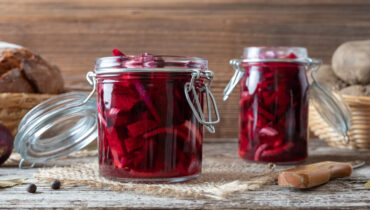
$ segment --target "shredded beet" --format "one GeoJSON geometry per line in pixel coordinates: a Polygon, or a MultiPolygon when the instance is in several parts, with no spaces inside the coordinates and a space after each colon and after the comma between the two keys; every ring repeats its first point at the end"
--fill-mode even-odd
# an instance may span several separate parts
{"type": "Polygon", "coordinates": [[[113,53],[114,56],[125,56],[125,54],[121,52],[121,51],[117,49],[113,49],[112,53],[113,53]]]}
{"type": "MultiPolygon", "coordinates": [[[[265,63],[261,62],[252,64],[248,63],[243,64],[246,74],[241,81],[240,119],[239,154],[243,159],[266,162],[286,162],[299,161],[305,159],[307,155],[307,139],[308,87],[304,65],[299,63],[279,62],[273,62],[265,63]]],[[[290,53],[285,59],[297,59],[294,53],[290,53]]],[[[277,56],[272,53],[265,57],[272,57],[277,56]]]]}
{"type": "Polygon", "coordinates": [[[127,125],[127,129],[130,136],[135,137],[142,135],[157,127],[158,127],[159,124],[152,120],[143,119],[143,120],[138,121],[134,123],[127,125]]]}
{"type": "MultiPolygon", "coordinates": [[[[148,72],[123,73],[113,79],[98,78],[98,112],[100,140],[99,145],[99,161],[101,174],[107,177],[134,178],[160,178],[189,176],[200,173],[202,154],[202,127],[196,119],[186,100],[184,89],[185,83],[190,80],[192,74],[176,73],[154,73],[148,69],[148,72]]],[[[153,67],[160,68],[167,65],[184,67],[189,66],[197,66],[194,62],[185,64],[177,63],[166,63],[160,58],[147,54],[142,54],[129,60],[121,59],[123,68],[136,67],[153,67]]],[[[112,53],[116,56],[126,56],[116,48],[112,53]]],[[[198,93],[200,102],[203,94],[198,93]]]]}

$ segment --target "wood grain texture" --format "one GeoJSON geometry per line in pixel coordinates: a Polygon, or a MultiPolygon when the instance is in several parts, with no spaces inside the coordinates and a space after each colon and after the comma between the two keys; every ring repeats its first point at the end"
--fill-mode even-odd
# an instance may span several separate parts
{"type": "Polygon", "coordinates": [[[238,91],[236,91],[226,103],[221,101],[222,91],[234,71],[227,65],[230,59],[240,57],[244,46],[276,45],[297,46],[306,46],[311,57],[320,58],[329,63],[334,50],[343,42],[350,40],[370,39],[370,0],[303,0],[299,1],[291,0],[213,0],[182,0],[174,1],[166,0],[146,1],[124,0],[77,0],[73,1],[51,0],[1,0],[0,5],[0,40],[21,44],[41,54],[62,69],[64,77],[71,86],[84,80],[84,74],[93,68],[95,58],[111,55],[112,48],[118,48],[129,54],[148,52],[155,54],[167,54],[202,57],[209,59],[209,68],[215,71],[216,76],[213,88],[222,116],[222,121],[217,127],[217,133],[212,137],[237,137],[238,119],[238,91]]]}
{"type": "MultiPolygon", "coordinates": [[[[255,191],[242,192],[227,200],[213,200],[205,198],[191,199],[180,199],[139,194],[134,192],[115,192],[105,188],[99,189],[94,189],[83,186],[72,186],[66,187],[62,186],[61,190],[51,190],[49,185],[43,184],[38,184],[38,193],[34,194],[27,193],[24,185],[14,187],[0,190],[0,208],[17,208],[21,209],[30,208],[79,208],[83,209],[88,208],[143,208],[147,209],[156,208],[167,208],[182,209],[186,208],[197,209],[204,208],[211,209],[215,209],[219,208],[224,209],[236,208],[249,209],[273,209],[277,208],[290,209],[370,209],[370,190],[364,189],[364,183],[370,179],[370,153],[366,152],[359,152],[343,149],[337,149],[329,147],[322,142],[313,140],[309,145],[310,156],[305,163],[310,163],[328,160],[343,161],[349,161],[359,159],[369,162],[364,167],[354,170],[353,174],[349,177],[333,180],[326,184],[307,190],[299,190],[279,187],[275,184],[267,185],[255,191]]],[[[223,142],[207,139],[203,149],[207,157],[211,157],[232,165],[237,157],[237,148],[236,139],[223,139],[223,142]]],[[[3,166],[0,170],[0,178],[31,177],[38,169],[32,169],[22,170],[12,167],[4,168],[3,166]]],[[[96,157],[74,160],[72,164],[78,162],[97,161],[96,157]]],[[[277,167],[277,170],[286,169],[295,166],[291,165],[282,165],[277,167]]],[[[55,163],[58,165],[67,165],[72,163],[65,160],[55,163]]],[[[30,182],[35,181],[31,178],[30,182]]]]}

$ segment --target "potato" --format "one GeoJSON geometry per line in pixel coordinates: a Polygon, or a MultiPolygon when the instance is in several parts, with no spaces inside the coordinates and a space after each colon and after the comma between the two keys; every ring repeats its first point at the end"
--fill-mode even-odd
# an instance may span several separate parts
{"type": "Polygon", "coordinates": [[[347,42],[338,47],[334,53],[332,60],[332,65],[334,73],[340,78],[344,81],[350,84],[360,84],[365,85],[370,84],[370,40],[365,40],[363,41],[353,41],[347,42]]]}
{"type": "MultiPolygon", "coordinates": [[[[338,77],[336,75],[333,71],[330,65],[324,65],[315,73],[315,77],[319,84],[330,90],[335,89],[333,90],[338,90],[343,89],[343,88],[348,86],[348,84],[343,81],[338,77]]],[[[308,75],[308,79],[311,84],[312,81],[311,72],[309,72],[308,75]]]]}
{"type": "Polygon", "coordinates": [[[354,85],[345,88],[339,91],[344,95],[359,96],[370,96],[370,85],[365,86],[359,85],[354,85]]]}

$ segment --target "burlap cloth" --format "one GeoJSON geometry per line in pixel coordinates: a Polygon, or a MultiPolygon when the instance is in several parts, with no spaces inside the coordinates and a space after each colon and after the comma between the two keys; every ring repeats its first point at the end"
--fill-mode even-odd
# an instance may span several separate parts
{"type": "MultiPolygon", "coordinates": [[[[262,186],[274,182],[276,177],[275,169],[275,165],[271,164],[259,164],[247,163],[240,159],[234,159],[231,161],[220,161],[220,159],[212,156],[210,157],[204,156],[203,161],[202,174],[196,179],[182,183],[162,184],[124,183],[108,180],[100,176],[98,171],[97,154],[96,150],[91,151],[83,150],[72,154],[65,158],[64,163],[70,159],[79,159],[89,157],[90,161],[86,163],[79,163],[63,167],[57,166],[39,169],[39,172],[34,174],[34,177],[40,182],[48,183],[55,179],[61,180],[64,186],[73,185],[81,186],[86,185],[95,188],[107,187],[115,191],[134,191],[141,193],[163,196],[183,198],[194,198],[203,197],[215,199],[224,199],[230,197],[234,193],[258,189],[262,186]]],[[[19,155],[15,154],[6,162],[6,165],[19,162],[19,155]]]]}

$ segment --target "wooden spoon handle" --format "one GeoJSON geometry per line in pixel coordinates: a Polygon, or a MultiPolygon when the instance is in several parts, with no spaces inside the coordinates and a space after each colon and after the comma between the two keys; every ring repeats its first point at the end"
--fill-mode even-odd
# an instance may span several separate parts
{"type": "Polygon", "coordinates": [[[334,178],[339,178],[343,177],[350,176],[352,172],[352,168],[351,164],[347,163],[340,162],[324,161],[326,162],[321,162],[291,169],[279,172],[278,177],[278,185],[286,187],[301,188],[309,188],[323,184],[334,178]]]}

